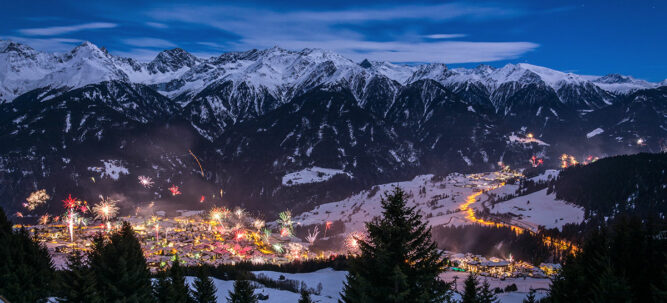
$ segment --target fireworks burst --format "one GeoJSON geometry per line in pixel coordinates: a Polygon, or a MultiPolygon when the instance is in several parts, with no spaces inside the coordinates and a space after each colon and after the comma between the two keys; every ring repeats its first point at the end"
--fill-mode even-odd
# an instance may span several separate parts
{"type": "Polygon", "coordinates": [[[181,191],[180,191],[178,186],[174,185],[172,185],[169,189],[170,193],[171,191],[172,196],[174,196],[181,195],[181,191]]]}
{"type": "Polygon", "coordinates": [[[256,219],[253,223],[253,225],[257,231],[260,231],[265,225],[265,221],[258,219],[256,219]]]}
{"type": "Polygon", "coordinates": [[[281,226],[281,236],[283,237],[291,235],[293,232],[293,224],[291,211],[287,210],[280,213],[279,214],[279,218],[277,221],[281,226]]]}
{"type": "Polygon", "coordinates": [[[530,160],[532,167],[536,168],[537,167],[543,164],[543,159],[537,157],[533,155],[530,160]]]}
{"type": "Polygon", "coordinates": [[[30,211],[34,210],[35,209],[39,206],[43,204],[52,197],[47,194],[45,189],[42,189],[31,193],[28,198],[26,198],[27,203],[24,203],[24,206],[30,211]]]}
{"type": "Polygon", "coordinates": [[[150,177],[144,176],[139,176],[138,179],[140,184],[146,188],[151,188],[154,183],[150,177]]]}
{"type": "Polygon", "coordinates": [[[246,233],[242,230],[237,230],[236,234],[235,235],[235,239],[237,242],[246,238],[246,233]]]}
{"type": "Polygon", "coordinates": [[[284,228],[281,228],[280,232],[280,236],[283,237],[289,237],[291,234],[289,230],[289,229],[282,227],[284,228]]]}
{"type": "Polygon", "coordinates": [[[209,214],[211,220],[217,221],[218,223],[222,224],[222,220],[226,218],[228,216],[229,212],[227,209],[218,207],[213,207],[215,208],[212,208],[209,214]]]}
{"type": "Polygon", "coordinates": [[[41,216],[39,220],[40,224],[44,225],[48,224],[50,217],[48,214],[44,214],[46,215],[41,216]]]}
{"type": "Polygon", "coordinates": [[[202,195],[199,202],[202,203],[206,202],[205,201],[205,197],[206,196],[202,195]]]}
{"type": "Polygon", "coordinates": [[[566,168],[570,166],[573,166],[578,164],[578,162],[575,157],[570,155],[564,154],[562,154],[561,157],[561,168],[566,168]]]}
{"type": "Polygon", "coordinates": [[[290,258],[295,259],[299,259],[304,249],[303,245],[297,243],[292,242],[288,244],[288,253],[290,258]]]}
{"type": "Polygon", "coordinates": [[[100,196],[101,202],[97,204],[93,207],[93,212],[97,214],[95,218],[99,218],[105,221],[108,221],[116,216],[119,208],[116,205],[117,201],[112,200],[108,198],[105,199],[104,197],[100,196]]]}
{"type": "Polygon", "coordinates": [[[319,233],[319,229],[318,226],[315,226],[312,231],[308,232],[308,235],[306,236],[306,240],[310,243],[311,247],[316,239],[319,233]]]}
{"type": "Polygon", "coordinates": [[[239,208],[237,208],[234,213],[238,219],[240,219],[244,216],[244,212],[245,213],[243,209],[239,208]]]}
{"type": "Polygon", "coordinates": [[[278,253],[283,253],[284,251],[282,244],[278,243],[276,243],[272,245],[274,251],[278,253]]]}
{"type": "Polygon", "coordinates": [[[353,254],[358,254],[360,251],[360,242],[365,240],[365,236],[363,233],[357,232],[353,232],[348,235],[348,236],[345,241],[345,245],[349,252],[353,254]]]}
{"type": "Polygon", "coordinates": [[[263,233],[264,241],[268,243],[269,243],[270,238],[272,233],[271,230],[270,230],[266,228],[263,229],[263,233]]]}

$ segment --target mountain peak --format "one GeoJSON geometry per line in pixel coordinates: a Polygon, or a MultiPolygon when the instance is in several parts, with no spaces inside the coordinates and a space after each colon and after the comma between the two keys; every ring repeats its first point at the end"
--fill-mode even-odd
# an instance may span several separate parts
{"type": "Polygon", "coordinates": [[[372,67],[372,64],[367,60],[369,59],[364,59],[359,65],[364,68],[368,68],[372,67]]]}
{"type": "Polygon", "coordinates": [[[16,42],[9,40],[0,40],[0,53],[6,53],[13,52],[24,55],[31,55],[37,52],[34,49],[29,46],[16,42]]]}
{"type": "Polygon", "coordinates": [[[613,84],[614,83],[630,83],[634,81],[635,79],[630,76],[625,76],[617,73],[613,73],[601,77],[594,80],[594,82],[601,83],[613,84]]]}
{"type": "Polygon", "coordinates": [[[164,73],[176,71],[182,68],[187,67],[191,67],[198,63],[198,58],[186,51],[180,48],[172,48],[174,49],[165,50],[161,52],[150,62],[148,66],[148,70],[153,73],[164,73]]]}

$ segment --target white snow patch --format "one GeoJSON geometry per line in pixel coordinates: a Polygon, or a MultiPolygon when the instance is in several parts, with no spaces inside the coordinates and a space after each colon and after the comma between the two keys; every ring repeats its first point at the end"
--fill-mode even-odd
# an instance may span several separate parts
{"type": "Polygon", "coordinates": [[[561,200],[557,200],[554,193],[547,195],[547,189],[545,189],[496,204],[490,212],[503,214],[510,213],[516,215],[512,220],[512,224],[526,228],[536,232],[539,226],[543,226],[547,228],[556,228],[561,229],[563,225],[570,223],[578,224],[584,220],[584,210],[580,207],[561,200]]]}
{"type": "Polygon", "coordinates": [[[586,137],[589,138],[591,138],[595,136],[603,133],[605,131],[601,128],[596,128],[596,129],[588,133],[587,133],[586,137]]]}
{"type": "Polygon", "coordinates": [[[508,137],[508,138],[512,143],[516,142],[524,144],[535,143],[539,144],[537,145],[549,146],[549,144],[541,140],[534,137],[530,138],[531,137],[520,137],[514,134],[513,134],[508,137]]]}
{"type": "Polygon", "coordinates": [[[129,174],[129,170],[123,166],[120,160],[100,160],[104,166],[96,167],[88,167],[88,170],[91,171],[100,173],[100,177],[103,178],[108,177],[114,180],[118,180],[121,175],[125,175],[129,174]]]}
{"type": "Polygon", "coordinates": [[[347,175],[348,177],[352,178],[351,174],[340,169],[324,168],[315,166],[313,167],[307,168],[299,171],[286,174],[282,179],[282,184],[285,186],[291,186],[304,184],[317,183],[326,181],[332,178],[333,176],[341,174],[347,175]]]}

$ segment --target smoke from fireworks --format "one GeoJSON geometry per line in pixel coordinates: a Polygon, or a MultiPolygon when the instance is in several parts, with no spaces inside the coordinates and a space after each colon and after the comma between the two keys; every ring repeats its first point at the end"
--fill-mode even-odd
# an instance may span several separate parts
{"type": "Polygon", "coordinates": [[[31,193],[26,199],[27,203],[23,205],[30,211],[34,210],[35,209],[39,206],[43,204],[52,197],[47,194],[45,189],[42,189],[31,193]]]}
{"type": "Polygon", "coordinates": [[[144,176],[139,176],[138,179],[140,184],[146,188],[151,188],[154,183],[150,177],[144,176]]]}

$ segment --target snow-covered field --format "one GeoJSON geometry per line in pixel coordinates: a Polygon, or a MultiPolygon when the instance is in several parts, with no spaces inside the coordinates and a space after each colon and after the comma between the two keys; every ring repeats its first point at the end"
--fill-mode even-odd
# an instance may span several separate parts
{"type": "MultiPolygon", "coordinates": [[[[464,175],[455,173],[443,178],[438,178],[431,175],[420,175],[409,181],[384,184],[362,191],[343,200],[320,205],[295,217],[296,221],[303,225],[320,224],[324,222],[340,220],[345,223],[346,232],[360,231],[364,229],[364,223],[381,214],[381,199],[386,191],[390,191],[396,186],[402,188],[408,195],[408,205],[417,207],[422,213],[431,225],[447,224],[454,225],[471,224],[464,212],[460,211],[461,204],[466,201],[466,197],[477,191],[491,189],[488,193],[493,193],[500,197],[515,194],[518,185],[507,185],[492,189],[499,185],[501,176],[497,173],[489,173],[473,175],[464,175]]],[[[522,217],[518,218],[516,223],[534,230],[540,225],[550,228],[560,228],[567,223],[578,223],[582,221],[584,213],[582,208],[556,199],[554,195],[546,195],[546,189],[499,203],[492,209],[492,213],[511,213],[522,217]]],[[[547,170],[544,174],[530,179],[534,181],[544,181],[555,178],[559,172],[555,170],[547,170]]],[[[471,206],[478,210],[489,196],[481,195],[478,202],[471,206]]]]}
{"type": "Polygon", "coordinates": [[[327,181],[336,175],[341,174],[347,175],[348,177],[352,177],[351,174],[339,169],[325,168],[318,167],[314,166],[316,167],[307,168],[299,171],[286,174],[282,179],[282,184],[285,186],[291,186],[303,184],[316,183],[327,181]]]}
{"type": "MultiPolygon", "coordinates": [[[[312,295],[311,297],[314,301],[322,303],[336,303],[343,288],[343,283],[346,278],[347,271],[336,271],[329,268],[325,268],[314,272],[293,274],[268,271],[257,271],[252,273],[257,275],[261,274],[273,279],[278,279],[281,275],[290,280],[294,280],[305,283],[307,287],[316,289],[318,284],[322,284],[322,290],[320,295],[312,295]]],[[[536,296],[540,298],[546,295],[546,290],[550,284],[550,280],[546,279],[522,278],[509,278],[502,280],[495,278],[488,278],[488,281],[492,288],[498,287],[502,288],[515,283],[519,290],[515,292],[501,293],[497,295],[498,299],[503,303],[510,303],[521,302],[532,288],[537,290],[536,296]]],[[[299,294],[287,291],[269,288],[256,284],[258,288],[255,292],[270,296],[267,300],[261,302],[276,303],[298,302],[299,294]]],[[[229,281],[213,279],[215,285],[217,289],[217,296],[218,302],[225,302],[229,292],[233,289],[233,285],[234,281],[229,281]]],[[[460,272],[446,272],[441,275],[442,279],[449,282],[453,281],[457,277],[456,287],[458,291],[463,291],[463,282],[468,274],[460,272]]],[[[186,280],[192,286],[195,277],[187,277],[186,280]]],[[[455,298],[461,297],[459,294],[455,294],[455,298]]],[[[480,282],[483,281],[484,277],[480,277],[480,282]]]]}
{"type": "Polygon", "coordinates": [[[518,225],[529,229],[536,232],[539,225],[549,228],[556,228],[560,229],[564,224],[571,223],[579,223],[583,221],[584,217],[584,209],[561,200],[557,200],[554,193],[547,195],[547,188],[539,191],[512,199],[495,205],[491,212],[504,214],[509,213],[519,216],[513,219],[513,225],[518,225]]]}
{"type": "Polygon", "coordinates": [[[417,207],[425,216],[429,216],[428,220],[432,225],[448,223],[455,224],[463,224],[467,223],[464,213],[458,211],[460,204],[465,201],[465,197],[471,194],[476,190],[472,187],[483,186],[483,182],[474,182],[462,174],[452,174],[442,179],[438,179],[431,175],[423,175],[417,176],[413,180],[379,185],[375,188],[362,191],[343,200],[319,205],[312,210],[298,215],[294,219],[302,225],[320,224],[326,221],[333,221],[340,220],[344,222],[346,227],[346,232],[360,231],[364,229],[364,223],[381,214],[381,199],[386,191],[390,191],[396,186],[402,188],[408,195],[408,205],[417,207]]]}

